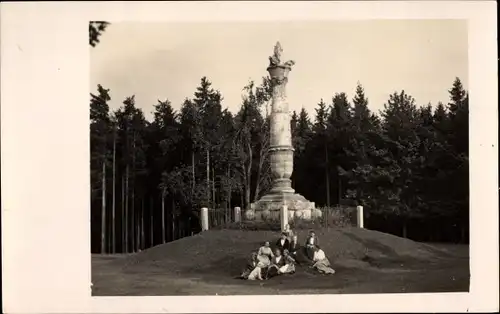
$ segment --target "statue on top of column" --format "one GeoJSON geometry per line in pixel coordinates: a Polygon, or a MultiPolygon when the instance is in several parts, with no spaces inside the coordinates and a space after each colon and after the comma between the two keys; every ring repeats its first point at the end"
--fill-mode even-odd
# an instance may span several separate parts
{"type": "Polygon", "coordinates": [[[269,57],[270,63],[270,67],[284,66],[289,67],[293,66],[296,63],[292,60],[287,61],[282,64],[281,63],[281,55],[283,51],[282,47],[279,41],[275,45],[274,49],[274,53],[273,55],[269,57]]]}

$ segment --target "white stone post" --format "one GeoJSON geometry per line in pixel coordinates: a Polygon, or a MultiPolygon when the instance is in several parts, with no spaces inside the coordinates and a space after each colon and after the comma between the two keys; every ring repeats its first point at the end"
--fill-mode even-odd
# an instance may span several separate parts
{"type": "Polygon", "coordinates": [[[360,228],[364,228],[364,223],[363,210],[363,206],[357,206],[357,226],[360,228]]]}
{"type": "Polygon", "coordinates": [[[239,207],[234,207],[234,221],[237,223],[241,222],[241,208],[239,207]]]}
{"type": "Polygon", "coordinates": [[[209,230],[209,223],[208,212],[208,208],[204,207],[202,208],[201,209],[201,223],[202,231],[206,231],[209,230]]]}
{"type": "Polygon", "coordinates": [[[286,227],[286,226],[289,222],[288,217],[288,209],[287,205],[283,205],[281,208],[280,217],[281,226],[281,230],[284,231],[286,227]]]}

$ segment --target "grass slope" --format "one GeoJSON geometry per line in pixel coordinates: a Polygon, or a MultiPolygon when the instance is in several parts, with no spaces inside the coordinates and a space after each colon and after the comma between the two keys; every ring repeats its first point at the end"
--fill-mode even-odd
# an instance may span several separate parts
{"type": "MultiPolygon", "coordinates": [[[[282,276],[263,282],[251,282],[235,279],[240,273],[251,251],[255,251],[266,240],[275,242],[280,233],[266,231],[213,230],[155,247],[135,254],[112,256],[93,256],[92,265],[93,295],[192,295],[321,293],[379,293],[468,291],[469,279],[468,246],[438,246],[419,243],[380,232],[354,228],[316,230],[321,244],[337,273],[330,276],[320,275],[305,267],[299,267],[296,274],[289,276],[282,276]]],[[[300,230],[298,234],[300,243],[306,238],[307,231],[300,230]]]]}

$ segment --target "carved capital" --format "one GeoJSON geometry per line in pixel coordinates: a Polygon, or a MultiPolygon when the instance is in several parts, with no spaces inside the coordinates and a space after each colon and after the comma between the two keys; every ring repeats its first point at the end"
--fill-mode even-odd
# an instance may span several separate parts
{"type": "Polygon", "coordinates": [[[287,77],[272,77],[271,80],[271,85],[274,86],[279,85],[283,85],[287,83],[288,79],[287,77]]]}

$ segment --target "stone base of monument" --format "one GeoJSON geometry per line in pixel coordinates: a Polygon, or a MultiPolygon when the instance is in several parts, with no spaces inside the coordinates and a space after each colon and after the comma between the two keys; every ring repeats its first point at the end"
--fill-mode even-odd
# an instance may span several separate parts
{"type": "Polygon", "coordinates": [[[280,220],[280,212],[283,206],[286,205],[288,209],[288,222],[299,219],[306,220],[311,220],[322,216],[322,212],[318,209],[315,208],[315,203],[309,201],[302,195],[295,193],[290,193],[282,192],[280,193],[274,193],[263,196],[259,201],[251,204],[250,209],[246,210],[244,215],[246,220],[280,220]]]}

